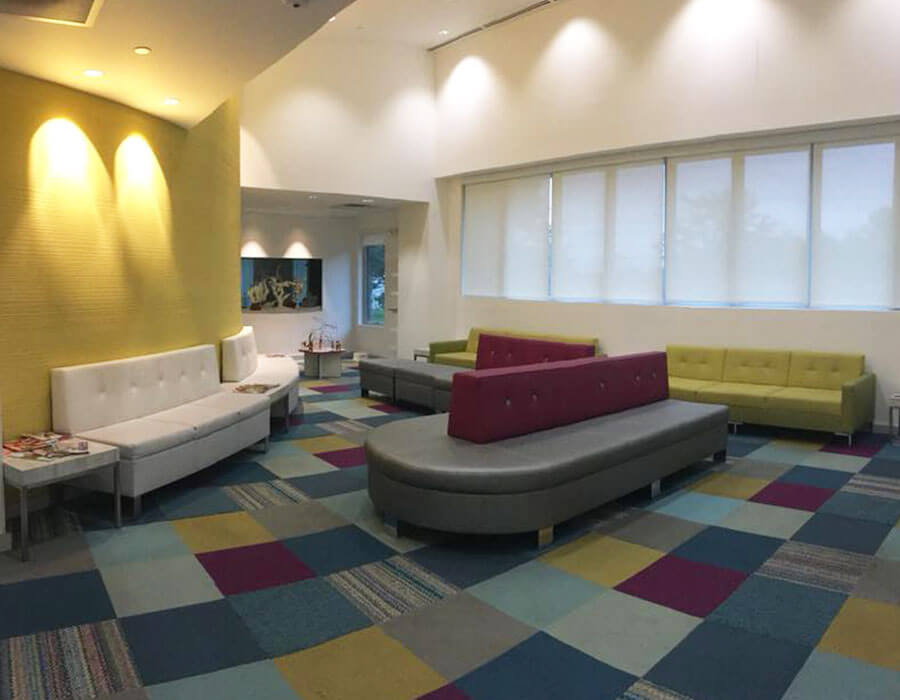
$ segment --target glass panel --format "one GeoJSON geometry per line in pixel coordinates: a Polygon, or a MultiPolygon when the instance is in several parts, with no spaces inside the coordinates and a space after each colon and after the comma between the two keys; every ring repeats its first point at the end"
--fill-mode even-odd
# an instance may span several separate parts
{"type": "Polygon", "coordinates": [[[385,249],[384,245],[366,245],[364,249],[364,288],[363,311],[363,324],[383,325],[384,319],[385,285],[384,266],[385,249]]]}
{"type": "Polygon", "coordinates": [[[603,297],[605,202],[606,190],[605,183],[606,173],[602,170],[587,170],[558,174],[554,180],[554,194],[552,244],[552,297],[559,299],[599,299],[603,297]]]}

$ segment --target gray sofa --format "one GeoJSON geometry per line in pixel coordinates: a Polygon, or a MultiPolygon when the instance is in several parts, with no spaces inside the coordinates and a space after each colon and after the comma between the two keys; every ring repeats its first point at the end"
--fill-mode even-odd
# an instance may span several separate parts
{"type": "Polygon", "coordinates": [[[386,396],[392,401],[409,403],[428,408],[436,412],[445,412],[449,410],[452,379],[454,373],[465,370],[461,368],[420,362],[403,359],[362,359],[359,363],[361,394],[366,397],[372,391],[386,396]]]}
{"type": "Polygon", "coordinates": [[[482,445],[449,436],[447,414],[417,418],[385,425],[372,430],[365,444],[367,458],[370,497],[390,529],[405,523],[451,532],[498,534],[537,531],[539,545],[552,541],[554,525],[647,485],[658,495],[659,480],[711,455],[718,461],[725,460],[728,429],[728,407],[667,399],[620,412],[482,445]]]}

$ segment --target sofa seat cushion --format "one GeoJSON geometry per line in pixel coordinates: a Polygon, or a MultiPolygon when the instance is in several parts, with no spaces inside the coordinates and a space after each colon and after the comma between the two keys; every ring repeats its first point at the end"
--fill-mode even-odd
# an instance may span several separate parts
{"type": "Polygon", "coordinates": [[[477,357],[475,352],[461,351],[462,352],[442,353],[435,355],[434,363],[474,369],[477,357]]]}
{"type": "Polygon", "coordinates": [[[393,377],[397,368],[410,361],[400,359],[386,358],[364,358],[359,360],[359,371],[393,377]]]}
{"type": "Polygon", "coordinates": [[[669,390],[671,398],[689,401],[693,401],[697,400],[697,394],[699,390],[711,387],[720,382],[682,377],[669,376],[669,390]]]}
{"type": "Polygon", "coordinates": [[[223,390],[217,394],[195,401],[192,405],[211,408],[224,412],[236,414],[239,420],[248,418],[268,409],[270,404],[270,397],[265,394],[245,394],[229,390],[223,390]]]}
{"type": "Polygon", "coordinates": [[[697,400],[708,403],[716,403],[734,406],[760,408],[764,407],[766,398],[778,391],[781,387],[762,384],[757,384],[733,382],[723,382],[699,389],[697,393],[697,400]]]}
{"type": "Polygon", "coordinates": [[[118,447],[121,458],[132,460],[151,455],[176,447],[191,441],[197,437],[197,430],[190,424],[180,424],[172,422],[158,421],[151,418],[138,418],[79,433],[79,437],[118,447]]]}
{"type": "Polygon", "coordinates": [[[444,414],[414,419],[416,430],[410,430],[412,421],[399,421],[374,429],[367,438],[366,449],[384,475],[397,481],[422,488],[465,493],[519,493],[555,487],[695,436],[697,431],[727,429],[727,411],[725,407],[666,400],[612,414],[487,444],[479,444],[447,435],[448,416],[444,414]]]}
{"type": "Polygon", "coordinates": [[[792,387],[800,387],[814,389],[822,389],[839,390],[845,382],[851,381],[864,373],[865,356],[860,354],[826,353],[822,352],[794,351],[791,355],[791,360],[788,385],[792,387]]]}
{"type": "Polygon", "coordinates": [[[151,415],[152,420],[182,425],[190,425],[196,430],[196,437],[204,437],[219,430],[229,427],[240,420],[236,411],[229,411],[212,407],[188,404],[151,415]]]}
{"type": "Polygon", "coordinates": [[[798,387],[787,387],[778,390],[766,399],[766,406],[773,409],[842,416],[842,394],[840,390],[817,389],[798,387]]]}
{"type": "Polygon", "coordinates": [[[453,375],[460,371],[457,367],[449,365],[430,364],[408,361],[398,366],[395,372],[395,376],[406,381],[431,386],[440,386],[450,389],[453,375]]]}

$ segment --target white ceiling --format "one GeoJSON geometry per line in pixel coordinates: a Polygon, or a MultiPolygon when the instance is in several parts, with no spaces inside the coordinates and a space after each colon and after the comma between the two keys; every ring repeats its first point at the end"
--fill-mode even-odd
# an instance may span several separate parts
{"type": "Polygon", "coordinates": [[[365,214],[389,211],[397,208],[403,201],[383,198],[370,198],[353,195],[242,187],[242,207],[244,211],[256,211],[289,214],[308,217],[324,218],[354,218],[365,214]]]}
{"type": "Polygon", "coordinates": [[[448,41],[471,30],[536,4],[539,0],[358,0],[338,14],[337,19],[322,30],[323,35],[338,38],[351,38],[398,42],[428,48],[448,41]]]}
{"type": "Polygon", "coordinates": [[[98,8],[92,26],[74,26],[36,21],[12,14],[0,14],[0,67],[38,77],[105,97],[186,126],[196,124],[237,91],[241,86],[300,43],[352,0],[304,0],[304,6],[298,9],[286,6],[281,0],[105,0],[98,8]],[[134,46],[151,46],[152,54],[143,57],[133,54],[134,46]],[[89,78],[82,74],[87,69],[102,70],[103,78],[89,78]],[[180,104],[167,107],[163,99],[175,96],[180,104]]]}

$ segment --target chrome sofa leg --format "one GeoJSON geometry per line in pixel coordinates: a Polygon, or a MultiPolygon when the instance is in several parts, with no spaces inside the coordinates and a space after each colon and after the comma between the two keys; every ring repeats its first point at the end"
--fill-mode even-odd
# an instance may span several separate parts
{"type": "Polygon", "coordinates": [[[267,453],[269,449],[269,445],[270,437],[267,435],[266,437],[254,444],[247,448],[250,451],[256,453],[267,453]]]}
{"type": "Polygon", "coordinates": [[[727,457],[727,450],[723,449],[713,454],[713,463],[722,463],[726,461],[727,457]]]}
{"type": "Polygon", "coordinates": [[[544,548],[552,544],[554,537],[554,526],[551,525],[546,527],[542,528],[537,531],[537,540],[538,548],[544,548]]]}
{"type": "Polygon", "coordinates": [[[847,443],[848,447],[853,447],[853,432],[849,433],[836,433],[837,436],[842,437],[847,437],[847,443]]]}
{"type": "Polygon", "coordinates": [[[661,480],[657,479],[650,484],[650,493],[652,501],[660,497],[661,491],[661,480]]]}

